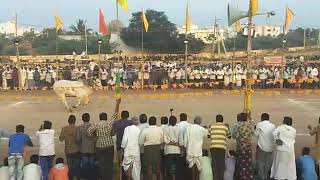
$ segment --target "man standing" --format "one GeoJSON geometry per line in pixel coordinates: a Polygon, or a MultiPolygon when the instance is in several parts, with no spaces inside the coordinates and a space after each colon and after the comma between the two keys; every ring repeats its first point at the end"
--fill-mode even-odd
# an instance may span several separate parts
{"type": "Polygon", "coordinates": [[[311,136],[315,136],[315,141],[314,148],[315,156],[319,164],[320,162],[320,118],[319,116],[319,121],[317,126],[313,128],[311,128],[313,127],[309,125],[308,127],[309,131],[309,133],[311,136]]]}
{"type": "Polygon", "coordinates": [[[194,120],[194,124],[189,125],[187,128],[184,140],[185,140],[186,156],[187,154],[186,159],[189,165],[189,168],[193,169],[192,170],[192,180],[196,180],[199,179],[199,171],[201,171],[200,157],[202,157],[202,154],[203,138],[208,136],[208,130],[204,128],[200,125],[202,121],[201,117],[197,116],[194,120]]]}
{"type": "Polygon", "coordinates": [[[79,155],[79,147],[76,141],[76,137],[77,127],[75,126],[76,118],[74,115],[70,115],[68,121],[69,125],[62,128],[59,138],[60,141],[65,141],[65,152],[69,169],[69,178],[73,180],[75,177],[76,179],[80,178],[79,173],[80,166],[79,155]]]}
{"type": "Polygon", "coordinates": [[[49,172],[52,166],[53,161],[55,154],[55,147],[54,136],[55,132],[52,128],[52,123],[49,121],[44,121],[44,124],[40,127],[39,131],[37,131],[36,135],[39,140],[39,153],[40,163],[42,174],[43,180],[48,180],[49,178],[49,172]]]}
{"type": "Polygon", "coordinates": [[[114,114],[111,119],[108,120],[107,114],[105,113],[100,113],[99,117],[100,121],[96,123],[95,123],[88,128],[87,131],[90,136],[95,136],[97,137],[96,146],[96,156],[99,163],[99,172],[102,177],[102,179],[100,180],[109,180],[113,179],[113,169],[114,163],[113,165],[114,153],[114,143],[112,137],[114,134],[112,131],[112,126],[118,115],[119,107],[121,100],[122,99],[117,99],[114,114]]]}
{"type": "Polygon", "coordinates": [[[28,135],[24,133],[24,126],[22,125],[17,125],[16,128],[16,134],[11,135],[9,139],[8,165],[9,169],[9,175],[11,180],[22,180],[23,178],[23,172],[24,160],[23,155],[25,147],[26,146],[28,146],[33,147],[33,143],[28,135]]]}
{"type": "Polygon", "coordinates": [[[180,130],[178,126],[176,124],[177,120],[175,116],[170,116],[169,121],[169,123],[168,127],[163,130],[164,134],[164,139],[165,147],[164,145],[165,162],[166,178],[170,180],[175,179],[179,179],[180,177],[181,170],[179,164],[179,158],[181,154],[181,150],[179,146],[179,140],[180,130]]]}
{"type": "Polygon", "coordinates": [[[83,119],[84,124],[80,125],[77,129],[76,139],[79,146],[80,146],[81,166],[81,172],[82,178],[89,179],[87,180],[93,179],[91,180],[95,179],[95,159],[95,140],[94,138],[87,135],[87,129],[91,126],[90,121],[90,114],[85,112],[82,116],[82,121],[83,119]]]}
{"type": "Polygon", "coordinates": [[[294,147],[296,135],[296,129],[292,127],[292,118],[290,117],[284,117],[284,119],[283,124],[276,128],[273,134],[276,144],[276,149],[272,167],[271,170],[271,175],[270,177],[274,179],[281,179],[293,180],[297,179],[296,173],[295,152],[294,147]]]}
{"type": "Polygon", "coordinates": [[[139,141],[139,137],[141,132],[138,126],[139,122],[138,118],[132,118],[132,121],[133,125],[126,127],[124,133],[121,146],[124,150],[124,156],[122,164],[123,169],[127,172],[127,174],[128,180],[140,180],[141,163],[140,158],[139,141]]]}
{"type": "Polygon", "coordinates": [[[223,180],[225,169],[225,155],[227,147],[227,138],[231,138],[231,133],[230,135],[229,129],[224,123],[223,125],[223,120],[224,120],[222,115],[217,115],[216,118],[216,123],[211,126],[210,129],[210,135],[211,143],[210,148],[213,166],[215,176],[215,180],[223,180]]]}
{"type": "MultiPolygon", "coordinates": [[[[115,132],[116,136],[116,141],[117,159],[119,164],[119,168],[121,168],[121,164],[120,164],[122,160],[123,155],[121,149],[121,143],[122,141],[125,128],[133,124],[132,123],[132,122],[128,120],[129,116],[129,112],[127,111],[122,111],[121,114],[121,119],[119,120],[114,121],[113,126],[113,131],[115,132]]],[[[118,179],[117,175],[116,177],[118,179]]],[[[116,174],[118,175],[120,174],[116,174]]]]}
{"type": "Polygon", "coordinates": [[[187,114],[185,113],[181,113],[180,116],[180,122],[176,125],[179,127],[180,131],[179,144],[180,146],[184,146],[185,144],[184,139],[187,128],[189,125],[189,123],[187,121],[188,117],[187,119],[187,114]]]}
{"type": "Polygon", "coordinates": [[[150,127],[143,130],[139,138],[139,144],[144,145],[144,155],[143,166],[147,168],[147,174],[148,175],[143,178],[147,180],[152,179],[152,176],[153,172],[156,172],[158,180],[161,178],[160,168],[161,166],[161,155],[160,151],[161,145],[163,142],[163,132],[161,128],[156,126],[156,121],[157,121],[156,117],[150,117],[149,119],[149,123],[150,127]]]}
{"type": "Polygon", "coordinates": [[[264,112],[261,116],[261,122],[257,123],[255,131],[255,135],[257,138],[257,146],[256,159],[258,171],[259,180],[265,180],[269,179],[270,175],[270,172],[272,164],[272,157],[273,145],[274,141],[273,138],[273,134],[272,134],[276,127],[269,120],[269,114],[265,113],[264,112]]]}

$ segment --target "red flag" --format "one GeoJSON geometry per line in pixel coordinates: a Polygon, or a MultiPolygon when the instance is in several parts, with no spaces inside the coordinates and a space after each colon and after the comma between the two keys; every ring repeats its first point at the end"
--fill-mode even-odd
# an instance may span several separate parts
{"type": "Polygon", "coordinates": [[[106,23],[105,20],[104,16],[101,10],[99,10],[99,33],[103,34],[104,35],[108,34],[108,28],[106,23]]]}

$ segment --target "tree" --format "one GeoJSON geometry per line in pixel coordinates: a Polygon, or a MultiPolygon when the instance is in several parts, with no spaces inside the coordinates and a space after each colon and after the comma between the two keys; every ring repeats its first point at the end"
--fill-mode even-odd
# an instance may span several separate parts
{"type": "Polygon", "coordinates": [[[87,34],[90,34],[92,31],[92,29],[88,29],[88,28],[86,29],[86,21],[81,19],[78,19],[75,25],[71,25],[70,28],[74,33],[81,34],[81,35],[85,34],[85,31],[87,31],[87,34]]]}
{"type": "MultiPolygon", "coordinates": [[[[147,10],[145,14],[149,24],[149,31],[145,32],[142,20],[142,12],[138,12],[132,13],[132,17],[128,27],[123,29],[121,33],[121,37],[127,45],[133,47],[137,49],[141,49],[142,39],[142,34],[143,32],[144,46],[145,51],[149,52],[162,53],[175,53],[184,51],[184,45],[183,41],[180,36],[178,36],[177,32],[177,28],[175,24],[169,21],[167,17],[164,12],[160,12],[153,10],[147,10]]],[[[191,48],[193,43],[197,42],[199,46],[202,41],[198,39],[192,39],[190,46],[191,48]]],[[[197,48],[198,53],[201,48],[197,48]]]]}

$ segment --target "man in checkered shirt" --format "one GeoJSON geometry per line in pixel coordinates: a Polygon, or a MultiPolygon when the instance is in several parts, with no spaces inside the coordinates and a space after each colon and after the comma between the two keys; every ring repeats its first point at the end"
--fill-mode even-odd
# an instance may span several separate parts
{"type": "Polygon", "coordinates": [[[111,119],[108,120],[107,115],[106,113],[101,113],[99,117],[100,121],[95,123],[91,126],[89,127],[87,131],[89,136],[94,136],[97,138],[96,145],[96,153],[97,159],[99,163],[99,167],[100,175],[102,176],[102,180],[109,180],[113,179],[113,167],[114,147],[114,143],[112,137],[115,134],[112,130],[112,126],[114,121],[117,120],[120,102],[121,102],[121,99],[117,99],[116,103],[116,107],[113,115],[111,119]]]}

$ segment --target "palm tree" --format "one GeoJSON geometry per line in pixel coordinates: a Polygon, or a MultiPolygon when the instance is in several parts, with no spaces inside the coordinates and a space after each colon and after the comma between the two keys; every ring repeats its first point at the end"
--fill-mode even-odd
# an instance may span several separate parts
{"type": "Polygon", "coordinates": [[[92,31],[92,29],[87,29],[89,28],[86,29],[86,22],[86,21],[82,19],[78,19],[75,25],[71,25],[70,28],[74,33],[81,34],[85,34],[85,28],[86,30],[87,30],[87,34],[90,34],[92,31]]]}

